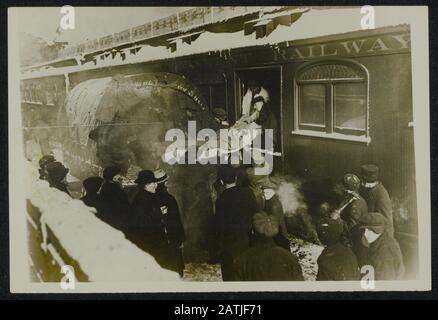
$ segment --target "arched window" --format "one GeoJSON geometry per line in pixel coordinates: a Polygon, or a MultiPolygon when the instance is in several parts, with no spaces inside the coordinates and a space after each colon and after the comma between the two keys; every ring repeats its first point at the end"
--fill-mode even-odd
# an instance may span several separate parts
{"type": "Polygon", "coordinates": [[[296,91],[295,132],[305,134],[343,138],[361,138],[366,139],[368,135],[368,74],[365,68],[357,64],[347,61],[330,61],[310,64],[299,70],[295,79],[296,91]]]}

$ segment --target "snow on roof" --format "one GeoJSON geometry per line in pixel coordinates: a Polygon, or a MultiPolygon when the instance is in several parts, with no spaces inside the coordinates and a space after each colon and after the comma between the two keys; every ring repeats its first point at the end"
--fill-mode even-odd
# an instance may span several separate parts
{"type": "MultiPolygon", "coordinates": [[[[177,38],[177,50],[172,52],[163,46],[157,47],[145,45],[134,55],[126,55],[125,61],[118,53],[115,58],[102,61],[97,57],[96,65],[92,62],[88,62],[81,66],[48,69],[40,72],[26,72],[22,78],[33,78],[100,68],[110,66],[171,59],[190,55],[228,50],[230,49],[278,44],[282,42],[292,41],[346,33],[361,30],[361,20],[363,15],[360,11],[360,7],[344,7],[342,8],[313,8],[309,11],[302,14],[300,18],[290,26],[279,25],[272,33],[265,37],[257,39],[255,32],[244,36],[244,29],[233,33],[222,33],[202,32],[197,39],[188,44],[177,38]]],[[[403,24],[407,24],[410,20],[408,7],[398,10],[396,14],[391,14],[392,7],[374,7],[376,12],[376,28],[403,24]]]]}
{"type": "Polygon", "coordinates": [[[123,233],[113,228],[96,217],[92,208],[85,206],[82,201],[70,198],[67,194],[49,186],[47,182],[38,179],[34,170],[30,167],[27,192],[27,198],[42,212],[41,222],[46,224],[53,232],[62,246],[74,260],[78,262],[81,268],[87,275],[90,281],[101,282],[133,281],[137,282],[158,281],[179,281],[179,274],[166,270],[160,267],[152,256],[146,253],[125,238],[123,233]]]}

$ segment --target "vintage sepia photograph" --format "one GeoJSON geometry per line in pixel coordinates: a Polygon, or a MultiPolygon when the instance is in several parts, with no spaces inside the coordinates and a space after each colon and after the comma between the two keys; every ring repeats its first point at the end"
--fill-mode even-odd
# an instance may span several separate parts
{"type": "Polygon", "coordinates": [[[11,292],[184,292],[263,291],[422,291],[431,289],[429,132],[428,7],[368,6],[102,7],[65,7],[17,7],[8,9],[9,101],[9,199],[11,292]]]}

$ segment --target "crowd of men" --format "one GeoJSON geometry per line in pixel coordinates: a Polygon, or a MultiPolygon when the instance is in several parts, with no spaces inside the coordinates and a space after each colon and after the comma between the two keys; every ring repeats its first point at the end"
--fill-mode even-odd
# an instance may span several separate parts
{"type": "MultiPolygon", "coordinates": [[[[86,194],[81,199],[85,205],[96,208],[96,216],[101,220],[124,233],[126,238],[135,244],[141,249],[151,254],[162,267],[179,273],[183,277],[184,265],[182,254],[182,245],[185,239],[185,232],[182,224],[178,205],[176,200],[167,190],[168,175],[162,170],[143,170],[139,172],[136,180],[137,188],[134,196],[131,200],[122,186],[121,168],[115,166],[104,168],[102,177],[95,176],[85,179],[82,184],[86,194]]],[[[70,195],[65,180],[69,170],[61,163],[55,160],[52,155],[42,157],[40,161],[40,178],[48,181],[50,186],[70,195]]]]}
{"type": "MultiPolygon", "coordinates": [[[[303,281],[303,273],[297,257],[291,252],[282,204],[277,194],[278,186],[269,176],[256,175],[253,166],[242,168],[222,164],[219,168],[215,186],[215,205],[210,239],[214,240],[224,281],[303,281]]],[[[361,266],[373,267],[376,280],[398,280],[404,277],[402,254],[394,235],[391,201],[387,191],[379,180],[379,169],[374,165],[362,165],[360,178],[353,174],[346,174],[343,179],[345,196],[338,209],[325,212],[315,222],[320,241],[325,247],[318,259],[318,269],[317,280],[361,280],[361,266]]],[[[141,170],[136,179],[137,190],[133,198],[129,198],[121,183],[121,169],[117,167],[108,167],[103,170],[103,177],[90,177],[82,181],[86,194],[81,199],[85,205],[96,208],[96,217],[125,233],[126,238],[143,250],[151,254],[162,267],[179,273],[182,278],[184,271],[182,248],[186,237],[177,201],[167,190],[168,175],[162,170],[141,170]]],[[[48,181],[51,186],[69,194],[65,180],[68,170],[52,156],[44,156],[40,161],[40,178],[48,181]]]]}
{"type": "Polygon", "coordinates": [[[361,178],[353,174],[346,174],[343,180],[345,191],[345,201],[341,205],[339,209],[325,215],[317,223],[317,228],[319,239],[326,246],[318,259],[318,271],[317,280],[358,280],[361,276],[359,272],[363,266],[373,267],[375,280],[404,280],[404,265],[401,251],[398,243],[394,236],[394,230],[391,203],[388,192],[379,180],[379,168],[374,165],[362,165],[361,170],[361,178]]]}

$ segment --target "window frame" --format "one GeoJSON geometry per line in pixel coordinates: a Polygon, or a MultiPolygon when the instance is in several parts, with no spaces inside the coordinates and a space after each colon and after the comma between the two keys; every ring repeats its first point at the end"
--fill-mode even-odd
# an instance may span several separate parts
{"type": "Polygon", "coordinates": [[[367,69],[361,64],[354,61],[341,59],[333,60],[316,61],[305,64],[296,70],[293,83],[295,96],[294,103],[294,121],[292,135],[326,138],[368,143],[371,141],[369,133],[369,74],[367,69]],[[351,128],[341,129],[336,127],[335,85],[339,83],[343,84],[354,83],[363,83],[365,87],[365,126],[364,130],[351,128]],[[302,86],[307,84],[321,84],[325,86],[325,102],[324,117],[325,121],[324,125],[312,124],[300,124],[301,90],[302,86]],[[323,79],[313,79],[299,80],[300,76],[308,70],[312,68],[325,65],[342,65],[354,70],[360,74],[361,78],[345,78],[323,79]]]}
{"type": "Polygon", "coordinates": [[[226,112],[228,116],[229,114],[228,97],[228,93],[227,82],[224,74],[222,75],[223,81],[209,81],[196,83],[196,85],[200,91],[204,96],[204,98],[208,101],[209,113],[213,115],[213,109],[217,107],[223,108],[226,112]],[[215,87],[219,87],[219,86],[223,87],[224,93],[224,105],[217,105],[213,100],[215,87]],[[200,87],[205,88],[203,89],[208,89],[208,96],[205,96],[203,91],[200,87]]]}

